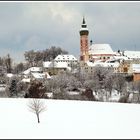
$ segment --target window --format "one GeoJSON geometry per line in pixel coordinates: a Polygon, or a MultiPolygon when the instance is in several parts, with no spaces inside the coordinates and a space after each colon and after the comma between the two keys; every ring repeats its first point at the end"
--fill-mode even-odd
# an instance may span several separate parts
{"type": "Polygon", "coordinates": [[[124,72],[128,72],[128,68],[126,67],[124,67],[124,72]]]}

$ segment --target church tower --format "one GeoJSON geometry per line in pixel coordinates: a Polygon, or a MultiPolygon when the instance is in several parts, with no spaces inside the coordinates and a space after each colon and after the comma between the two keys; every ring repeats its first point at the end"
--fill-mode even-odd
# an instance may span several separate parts
{"type": "Polygon", "coordinates": [[[80,31],[79,30],[80,36],[80,61],[84,61],[85,62],[89,60],[89,55],[88,50],[89,52],[88,39],[88,35],[89,33],[84,17],[83,20],[80,31]]]}

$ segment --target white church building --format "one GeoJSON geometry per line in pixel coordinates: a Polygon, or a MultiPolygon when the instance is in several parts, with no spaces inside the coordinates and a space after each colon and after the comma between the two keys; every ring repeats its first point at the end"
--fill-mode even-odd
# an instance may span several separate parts
{"type": "Polygon", "coordinates": [[[115,56],[115,52],[114,52],[109,44],[92,44],[89,48],[89,60],[94,62],[98,60],[99,61],[104,62],[109,59],[111,58],[109,57],[115,56]]]}

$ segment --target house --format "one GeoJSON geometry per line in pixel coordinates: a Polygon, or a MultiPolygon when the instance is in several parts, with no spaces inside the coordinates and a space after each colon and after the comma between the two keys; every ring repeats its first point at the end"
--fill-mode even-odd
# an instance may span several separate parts
{"type": "Polygon", "coordinates": [[[71,71],[75,71],[75,70],[77,66],[78,62],[77,58],[72,55],[67,55],[69,54],[65,55],[59,55],[53,60],[56,62],[66,62],[69,68],[70,66],[71,70],[71,71]]]}
{"type": "Polygon", "coordinates": [[[120,64],[118,63],[120,62],[116,62],[110,63],[112,62],[107,62],[97,61],[93,63],[94,62],[86,61],[88,62],[83,62],[85,63],[81,62],[81,67],[82,71],[86,72],[87,73],[93,73],[95,68],[96,67],[101,66],[99,67],[104,67],[110,69],[112,69],[114,73],[116,73],[120,64]]]}
{"type": "Polygon", "coordinates": [[[132,64],[133,74],[133,81],[137,81],[140,80],[140,64],[132,64]]]}
{"type": "Polygon", "coordinates": [[[24,78],[20,81],[26,83],[30,83],[31,79],[29,78],[24,78]]]}
{"type": "Polygon", "coordinates": [[[23,72],[22,80],[21,81],[28,83],[32,80],[36,80],[34,79],[39,80],[50,79],[51,78],[49,74],[47,72],[43,72],[43,68],[41,67],[32,67],[28,69],[23,72]]]}
{"type": "Polygon", "coordinates": [[[31,73],[43,73],[43,71],[42,67],[32,67],[28,69],[23,72],[23,75],[29,75],[31,73]]]}
{"type": "Polygon", "coordinates": [[[44,64],[43,65],[44,71],[49,73],[49,75],[55,75],[59,73],[59,72],[70,71],[71,71],[71,68],[69,67],[67,62],[52,61],[47,61],[42,63],[44,64]]]}
{"type": "Polygon", "coordinates": [[[6,73],[5,76],[7,82],[11,80],[15,75],[11,73],[6,73]]]}
{"type": "Polygon", "coordinates": [[[11,78],[15,75],[11,73],[7,73],[6,76],[7,78],[11,78]]]}
{"type": "Polygon", "coordinates": [[[140,51],[125,51],[124,50],[123,55],[131,59],[140,59],[140,51]]]}
{"type": "Polygon", "coordinates": [[[129,73],[130,68],[131,64],[132,63],[128,60],[125,60],[121,61],[119,66],[118,69],[118,73],[127,73],[125,74],[129,73]]]}

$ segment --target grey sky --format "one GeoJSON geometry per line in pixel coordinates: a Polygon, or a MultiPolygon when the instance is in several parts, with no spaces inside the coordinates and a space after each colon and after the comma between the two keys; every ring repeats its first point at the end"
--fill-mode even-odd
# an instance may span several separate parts
{"type": "Polygon", "coordinates": [[[55,45],[65,49],[71,54],[74,54],[77,58],[79,55],[79,44],[79,31],[82,21],[83,14],[85,17],[86,21],[89,31],[89,40],[92,39],[94,43],[109,43],[112,47],[114,51],[119,49],[124,50],[140,50],[140,2],[0,2],[0,56],[3,56],[9,53],[17,62],[24,60],[24,52],[32,49],[37,50],[42,50],[50,47],[55,45]]]}

